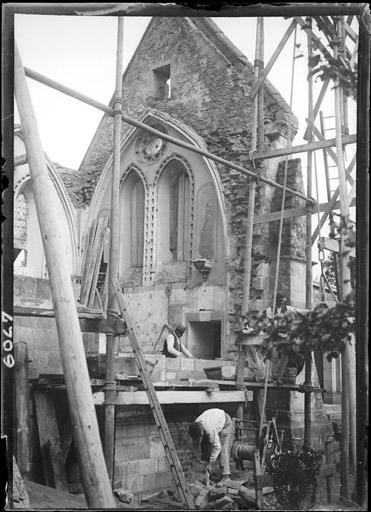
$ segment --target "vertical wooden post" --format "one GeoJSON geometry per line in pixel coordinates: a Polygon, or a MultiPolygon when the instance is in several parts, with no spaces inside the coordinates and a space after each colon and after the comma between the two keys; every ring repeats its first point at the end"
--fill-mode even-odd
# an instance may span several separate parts
{"type": "Polygon", "coordinates": [[[259,455],[259,451],[257,449],[254,453],[254,461],[255,479],[256,477],[255,483],[256,503],[256,507],[259,511],[264,509],[264,504],[263,491],[259,481],[258,477],[263,475],[263,469],[261,466],[259,455]]]}
{"type": "MultiPolygon", "coordinates": [[[[334,477],[332,474],[327,476],[326,477],[327,503],[332,503],[333,501],[334,494],[333,490],[334,482],[334,477]]],[[[332,453],[332,448],[333,438],[325,440],[325,464],[327,465],[331,465],[333,460],[332,453]]]]}
{"type": "Polygon", "coordinates": [[[49,274],[51,292],[55,309],[55,314],[59,343],[71,418],[87,502],[89,508],[107,508],[115,506],[105,466],[95,409],[93,402],[87,365],[68,263],[65,253],[61,250],[64,236],[60,220],[54,207],[58,200],[55,189],[49,176],[40,140],[39,132],[26,82],[23,66],[17,49],[15,49],[14,75],[15,95],[19,112],[30,170],[34,196],[49,274]]]}
{"type": "MultiPolygon", "coordinates": [[[[306,215],[306,304],[306,308],[310,310],[312,307],[312,289],[313,285],[312,264],[312,245],[311,241],[312,229],[312,216],[310,212],[306,215]]],[[[312,30],[310,27],[307,31],[308,65],[308,117],[309,121],[308,128],[308,143],[310,144],[313,139],[313,124],[314,120],[313,111],[313,81],[311,59],[313,51],[312,42],[312,30]]],[[[312,394],[307,391],[304,395],[304,447],[311,448],[311,408],[312,394]]],[[[307,192],[308,197],[312,195],[312,164],[313,152],[309,151],[307,155],[307,192]]],[[[305,382],[306,386],[311,386],[312,362],[311,350],[305,354],[305,382]]]]}
{"type": "MultiPolygon", "coordinates": [[[[249,185],[248,204],[247,226],[245,248],[243,298],[242,312],[246,313],[249,308],[251,278],[252,258],[252,248],[254,221],[256,186],[256,179],[250,181],[249,185]]],[[[254,98],[253,105],[253,121],[251,131],[251,155],[257,150],[257,142],[259,151],[264,150],[264,106],[263,102],[264,86],[263,84],[254,98]]],[[[263,71],[264,61],[264,17],[258,17],[256,28],[256,40],[254,70],[254,84],[256,84],[263,71]]],[[[239,346],[239,360],[237,378],[237,384],[243,382],[244,376],[244,372],[245,354],[243,348],[239,346]]]]}
{"type": "MultiPolygon", "coordinates": [[[[367,498],[365,482],[366,453],[364,440],[366,436],[366,426],[368,422],[368,349],[369,331],[368,326],[369,304],[369,245],[365,244],[362,236],[357,236],[357,275],[364,277],[358,280],[356,290],[357,297],[356,320],[357,331],[356,346],[356,368],[357,388],[356,407],[357,429],[357,465],[355,482],[356,498],[358,504],[365,507],[367,498]]],[[[357,177],[357,222],[362,228],[369,225],[369,173],[363,171],[369,168],[370,162],[369,158],[370,152],[369,143],[370,131],[369,126],[370,120],[369,116],[370,110],[370,41],[369,30],[370,26],[369,7],[364,12],[365,16],[359,16],[358,84],[357,99],[357,169],[361,170],[357,177]],[[368,15],[368,26],[366,20],[368,15]]]]}
{"type": "Polygon", "coordinates": [[[65,468],[65,460],[62,453],[61,440],[57,422],[55,404],[48,391],[43,391],[35,390],[34,394],[37,420],[40,445],[43,462],[45,481],[46,485],[53,487],[60,490],[68,491],[67,478],[65,468]]]}
{"type": "MultiPolygon", "coordinates": [[[[342,361],[342,432],[341,455],[341,495],[346,498],[349,498],[348,474],[349,470],[349,452],[350,430],[355,433],[355,401],[356,397],[353,374],[355,376],[355,363],[354,344],[347,342],[344,351],[342,361]],[[350,410],[353,411],[354,417],[349,417],[350,410]],[[352,423],[352,428],[350,429],[350,423],[352,423]]],[[[334,80],[335,108],[336,143],[337,161],[339,180],[340,206],[341,214],[347,222],[349,218],[349,209],[348,198],[342,141],[342,101],[339,76],[338,74],[334,80]]],[[[340,258],[342,289],[342,300],[351,292],[350,269],[348,265],[350,260],[349,255],[344,252],[344,238],[342,233],[341,238],[340,247],[341,251],[340,258]]],[[[337,17],[337,36],[340,38],[342,34],[341,26],[342,22],[342,17],[337,17]]],[[[334,46],[334,58],[339,59],[340,50],[337,42],[334,46]]]]}
{"type": "MultiPolygon", "coordinates": [[[[108,270],[109,274],[108,285],[109,289],[107,314],[112,316],[116,310],[116,301],[112,285],[112,279],[118,279],[119,265],[119,223],[120,207],[119,203],[120,191],[120,167],[121,135],[122,92],[123,50],[123,17],[118,17],[117,38],[116,71],[116,82],[114,100],[114,108],[115,112],[114,121],[114,141],[111,192],[110,242],[110,249],[108,270]]],[[[106,464],[108,473],[112,487],[114,484],[114,463],[115,441],[115,405],[105,405],[105,415],[104,448],[106,464]]],[[[106,334],[106,369],[105,400],[111,400],[116,394],[116,382],[114,378],[114,362],[115,344],[116,338],[113,332],[106,334]]]]}
{"type": "Polygon", "coordinates": [[[28,377],[28,347],[26,341],[19,341],[14,344],[15,358],[15,392],[16,414],[16,450],[18,467],[23,478],[29,478],[31,471],[30,448],[30,393],[28,377]]]}
{"type": "MultiPolygon", "coordinates": [[[[242,309],[243,313],[247,313],[249,306],[251,275],[252,259],[252,244],[253,234],[256,186],[256,180],[252,179],[249,185],[248,206],[247,226],[245,248],[244,277],[243,290],[243,302],[242,309]]],[[[250,150],[253,155],[257,148],[257,139],[259,136],[259,151],[264,150],[264,135],[262,127],[264,123],[263,98],[263,85],[259,90],[258,95],[254,97],[253,106],[253,122],[251,130],[251,148],[250,150]]],[[[264,26],[263,25],[264,21],[262,17],[257,17],[256,40],[256,46],[254,68],[254,79],[256,84],[263,65],[264,26]]]]}

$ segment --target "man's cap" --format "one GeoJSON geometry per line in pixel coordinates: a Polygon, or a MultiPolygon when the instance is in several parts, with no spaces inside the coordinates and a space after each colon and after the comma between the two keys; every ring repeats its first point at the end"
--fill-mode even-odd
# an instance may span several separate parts
{"type": "Polygon", "coordinates": [[[186,327],[185,326],[181,324],[177,324],[175,327],[175,330],[179,331],[184,332],[186,331],[186,327]]]}

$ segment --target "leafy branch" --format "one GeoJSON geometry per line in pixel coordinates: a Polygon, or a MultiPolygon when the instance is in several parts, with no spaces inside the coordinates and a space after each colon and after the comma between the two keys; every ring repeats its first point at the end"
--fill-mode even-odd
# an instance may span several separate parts
{"type": "Polygon", "coordinates": [[[286,354],[294,353],[298,355],[304,355],[313,350],[320,348],[323,353],[327,354],[328,361],[336,357],[344,351],[346,342],[351,340],[351,335],[355,330],[355,309],[352,296],[348,296],[344,303],[339,303],[330,309],[325,303],[320,303],[312,310],[303,312],[295,310],[282,315],[277,315],[272,319],[257,311],[253,311],[241,317],[237,332],[244,334],[265,334],[260,349],[265,358],[270,359],[275,349],[286,354]]]}

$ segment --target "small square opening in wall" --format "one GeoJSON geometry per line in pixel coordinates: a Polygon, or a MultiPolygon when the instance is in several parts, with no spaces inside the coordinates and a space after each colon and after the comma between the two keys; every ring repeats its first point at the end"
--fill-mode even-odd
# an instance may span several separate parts
{"type": "Polygon", "coordinates": [[[189,349],[194,356],[195,357],[203,359],[213,359],[221,357],[221,320],[214,320],[212,321],[190,321],[188,325],[189,325],[187,341],[187,345],[189,349]]]}
{"type": "Polygon", "coordinates": [[[170,64],[169,64],[153,69],[154,89],[154,96],[158,99],[166,100],[171,98],[171,83],[170,68],[170,64]]]}

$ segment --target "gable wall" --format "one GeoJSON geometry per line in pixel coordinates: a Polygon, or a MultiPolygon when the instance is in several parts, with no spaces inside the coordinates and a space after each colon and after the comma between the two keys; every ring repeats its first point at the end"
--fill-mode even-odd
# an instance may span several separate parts
{"type": "MultiPolygon", "coordinates": [[[[248,168],[249,160],[251,117],[251,105],[248,97],[252,76],[250,67],[232,56],[230,49],[222,54],[216,38],[208,39],[198,27],[200,20],[187,18],[161,18],[157,17],[151,23],[123,78],[123,107],[126,115],[139,119],[150,108],[169,113],[173,118],[190,127],[203,138],[209,151],[248,168]],[[159,100],[154,97],[153,70],[170,63],[171,83],[171,100],[159,100]]],[[[240,173],[217,164],[222,183],[229,229],[231,256],[228,263],[232,299],[228,310],[238,311],[241,306],[248,189],[248,178],[240,173]]],[[[85,197],[89,202],[105,163],[112,149],[112,119],[104,117],[81,167],[85,182],[84,189],[85,197]]],[[[271,133],[275,119],[285,117],[280,99],[273,103],[271,95],[265,110],[266,131],[271,133]]],[[[270,211],[270,199],[274,190],[264,185],[258,188],[256,213],[270,211]]],[[[260,308],[267,299],[267,286],[262,287],[259,272],[267,274],[267,269],[260,264],[264,257],[254,267],[257,272],[255,283],[260,282],[255,298],[263,302],[256,305],[260,308]]],[[[261,167],[259,171],[271,179],[276,179],[277,160],[261,167]]],[[[267,245],[261,241],[269,236],[268,229],[259,227],[254,240],[259,248],[267,245]]],[[[276,135],[275,147],[285,144],[285,139],[276,135]]],[[[123,139],[133,127],[123,123],[123,139]]],[[[273,147],[266,137],[266,148],[273,147]]]]}

